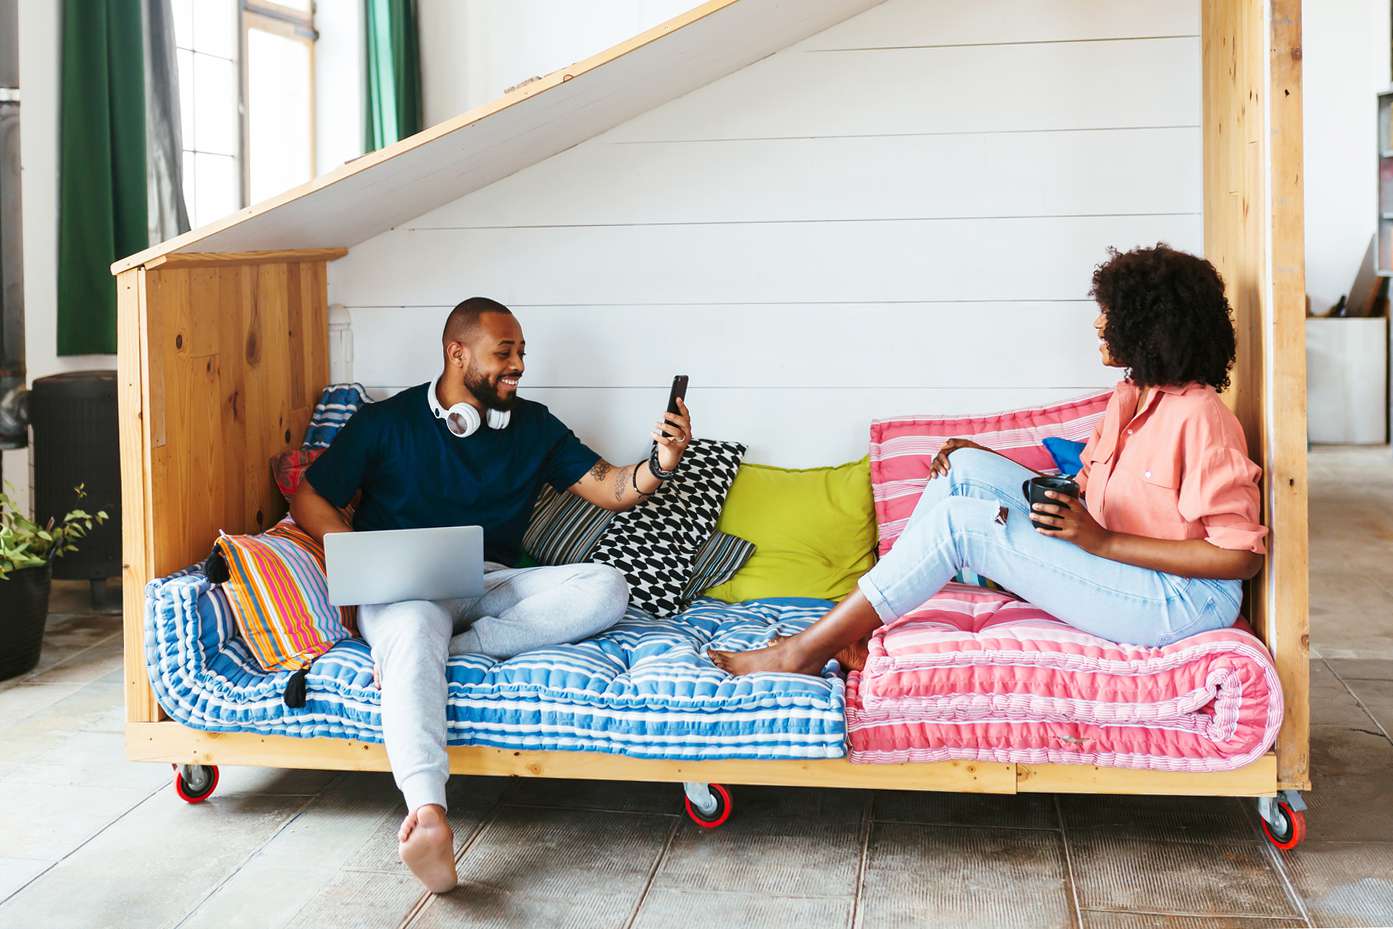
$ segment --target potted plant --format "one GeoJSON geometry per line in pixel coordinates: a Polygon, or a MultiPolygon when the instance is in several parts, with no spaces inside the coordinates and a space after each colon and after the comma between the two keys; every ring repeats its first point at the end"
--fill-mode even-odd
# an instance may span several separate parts
{"type": "MultiPolygon", "coordinates": [[[[71,510],[58,525],[51,517],[43,527],[26,518],[7,494],[0,493],[0,681],[30,671],[39,661],[48,608],[52,559],[76,550],[76,542],[108,518],[104,510],[91,515],[80,508],[71,510]]],[[[73,488],[79,499],[85,496],[83,485],[73,488]]]]}

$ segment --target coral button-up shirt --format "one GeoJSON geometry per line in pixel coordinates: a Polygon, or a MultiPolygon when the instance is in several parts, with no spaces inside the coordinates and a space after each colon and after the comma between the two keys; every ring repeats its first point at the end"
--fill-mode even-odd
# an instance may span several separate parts
{"type": "Polygon", "coordinates": [[[1077,480],[1086,497],[1087,509],[1098,523],[1109,530],[1162,539],[1203,539],[1220,548],[1265,553],[1266,530],[1260,523],[1259,468],[1248,458],[1242,425],[1209,385],[1158,386],[1151,389],[1144,409],[1136,409],[1142,390],[1126,379],[1117,385],[1103,418],[1081,454],[1082,467],[1077,480]]]}

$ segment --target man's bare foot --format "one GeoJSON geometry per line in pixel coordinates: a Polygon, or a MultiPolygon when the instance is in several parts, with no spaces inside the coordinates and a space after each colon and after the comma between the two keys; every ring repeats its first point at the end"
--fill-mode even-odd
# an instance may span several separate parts
{"type": "Polygon", "coordinates": [[[783,637],[775,640],[767,647],[748,651],[738,652],[711,650],[707,652],[714,664],[731,675],[742,675],[759,672],[776,672],[793,673],[817,676],[825,665],[825,661],[803,655],[795,637],[783,637]]]}
{"type": "Polygon", "coordinates": [[[402,860],[427,889],[433,893],[442,894],[454,889],[458,882],[454,858],[452,831],[446,819],[445,812],[439,805],[427,804],[408,814],[399,830],[399,854],[402,860]]]}

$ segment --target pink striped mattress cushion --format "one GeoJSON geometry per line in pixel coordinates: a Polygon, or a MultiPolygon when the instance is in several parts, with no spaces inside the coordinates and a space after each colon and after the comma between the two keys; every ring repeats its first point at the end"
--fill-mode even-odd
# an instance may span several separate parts
{"type": "Polygon", "coordinates": [[[1056,437],[1083,442],[1088,440],[1105,410],[1112,390],[1047,406],[972,417],[901,417],[872,421],[870,432],[870,456],[871,478],[879,535],[879,554],[887,553],[903,530],[922,493],[932,461],[949,438],[969,438],[1028,467],[1047,473],[1057,473],[1052,458],[1041,443],[1045,437],[1056,437]]]}
{"type": "Polygon", "coordinates": [[[1075,629],[1008,593],[950,583],[934,600],[873,634],[864,671],[851,673],[847,689],[847,727],[853,763],[893,763],[966,759],[1029,763],[1065,763],[1175,771],[1220,771],[1245,766],[1270,748],[1281,722],[1284,702],[1276,671],[1266,647],[1243,625],[1190,637],[1160,649],[1115,644],[1075,629]]]}

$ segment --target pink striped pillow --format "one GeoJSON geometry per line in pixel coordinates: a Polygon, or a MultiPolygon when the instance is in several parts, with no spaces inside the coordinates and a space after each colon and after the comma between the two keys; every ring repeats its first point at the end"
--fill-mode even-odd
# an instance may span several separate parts
{"type": "Polygon", "coordinates": [[[879,534],[879,554],[886,554],[898,538],[919,500],[928,477],[930,464],[944,443],[951,438],[969,438],[1028,467],[1048,473],[1057,471],[1041,440],[1051,436],[1086,442],[1101,418],[1113,391],[1109,391],[1047,406],[973,417],[903,417],[872,421],[870,432],[871,479],[879,534]]]}

